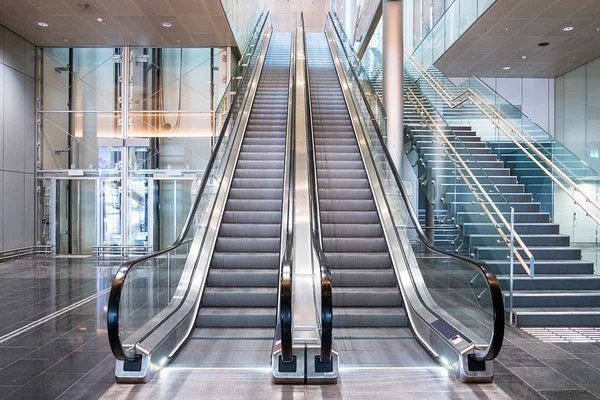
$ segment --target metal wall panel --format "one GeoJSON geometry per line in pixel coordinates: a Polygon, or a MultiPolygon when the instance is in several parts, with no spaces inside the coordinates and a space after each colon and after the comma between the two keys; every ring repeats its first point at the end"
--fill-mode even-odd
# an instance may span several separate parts
{"type": "Polygon", "coordinates": [[[12,249],[19,248],[24,246],[24,224],[25,220],[24,209],[24,182],[25,184],[24,174],[20,173],[4,171],[4,176],[3,189],[2,193],[3,199],[3,222],[2,227],[4,235],[4,249],[12,249]]]}

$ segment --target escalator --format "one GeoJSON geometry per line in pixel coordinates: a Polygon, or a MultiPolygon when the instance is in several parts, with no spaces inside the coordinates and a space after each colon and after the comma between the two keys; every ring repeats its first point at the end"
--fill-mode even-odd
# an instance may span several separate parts
{"type": "MultiPolygon", "coordinates": [[[[359,149],[325,35],[316,33],[307,35],[307,56],[309,73],[316,166],[323,248],[332,270],[334,316],[333,323],[336,328],[392,327],[407,327],[407,322],[386,242],[359,149]]],[[[351,329],[345,332],[352,335],[351,329]]]]}
{"type": "Polygon", "coordinates": [[[490,364],[500,349],[503,333],[502,299],[495,276],[484,265],[436,249],[427,243],[376,124],[363,125],[368,107],[358,110],[348,91],[356,88],[343,72],[338,51],[334,49],[332,33],[303,36],[301,48],[299,38],[265,29],[266,17],[260,20],[234,77],[216,117],[224,116],[222,129],[181,235],[171,247],[122,264],[114,279],[108,306],[108,329],[110,345],[117,360],[116,374],[118,382],[146,382],[164,366],[209,368],[266,367],[271,359],[275,379],[313,383],[336,382],[338,351],[343,362],[374,366],[435,366],[434,360],[454,369],[464,382],[488,382],[494,374],[490,364]],[[295,104],[297,74],[305,79],[303,100],[295,104]],[[304,124],[306,135],[297,134],[304,124]],[[336,342],[333,346],[332,324],[336,342]]]}
{"type": "Polygon", "coordinates": [[[291,106],[291,34],[274,33],[268,23],[269,13],[262,13],[216,113],[216,120],[222,122],[219,136],[183,230],[176,242],[167,248],[123,264],[114,278],[108,305],[108,333],[112,350],[117,359],[116,376],[118,382],[146,382],[168,363],[173,367],[269,367],[279,315],[282,253],[289,245],[287,188],[291,155],[289,110],[291,106]]]}
{"type": "Polygon", "coordinates": [[[211,266],[197,322],[198,327],[206,330],[204,337],[219,337],[223,331],[210,328],[236,328],[235,332],[242,338],[245,334],[242,328],[266,328],[266,339],[271,339],[276,322],[277,290],[279,279],[282,209],[288,104],[288,90],[291,35],[283,33],[272,36],[241,148],[211,262],[211,266]]]}
{"type": "Polygon", "coordinates": [[[334,345],[341,365],[347,367],[432,367],[439,364],[453,369],[458,379],[464,382],[489,382],[493,376],[492,361],[501,349],[504,327],[504,312],[500,288],[494,274],[485,264],[435,248],[422,231],[403,182],[395,167],[385,143],[385,111],[369,83],[338,20],[330,13],[324,34],[307,34],[305,39],[309,81],[309,137],[313,141],[314,155],[313,160],[316,178],[318,214],[322,247],[331,270],[334,345]],[[380,111],[380,119],[373,110],[380,111]]]}

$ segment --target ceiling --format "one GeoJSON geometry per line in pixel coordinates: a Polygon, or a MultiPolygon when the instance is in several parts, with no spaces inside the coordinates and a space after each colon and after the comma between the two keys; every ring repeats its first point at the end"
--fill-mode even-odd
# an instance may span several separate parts
{"type": "Polygon", "coordinates": [[[600,57],[600,0],[498,0],[435,64],[446,76],[515,77],[546,78],[555,78],[588,62],[600,57]],[[573,30],[569,32],[562,31],[566,26],[573,26],[573,30]],[[543,47],[537,46],[542,42],[549,42],[549,46],[543,47]]]}
{"type": "Polygon", "coordinates": [[[121,45],[138,45],[162,47],[207,46],[235,46],[236,44],[220,0],[0,0],[0,23],[38,46],[58,46],[62,47],[85,46],[111,47],[121,45]],[[89,3],[89,7],[85,11],[80,7],[79,2],[89,3]],[[172,25],[169,29],[162,26],[162,22],[168,22],[172,25]],[[49,25],[43,28],[37,24],[42,21],[49,25]],[[103,22],[98,22],[97,18],[102,18],[103,22]]]}

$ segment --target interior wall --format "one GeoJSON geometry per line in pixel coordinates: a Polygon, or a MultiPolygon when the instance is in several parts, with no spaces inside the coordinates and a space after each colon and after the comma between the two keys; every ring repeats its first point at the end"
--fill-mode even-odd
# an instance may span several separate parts
{"type": "Polygon", "coordinates": [[[503,97],[519,109],[535,123],[552,135],[555,133],[554,102],[554,79],[524,78],[482,78],[482,80],[503,97]]]}
{"type": "Polygon", "coordinates": [[[573,152],[593,168],[596,172],[600,172],[600,142],[599,138],[600,124],[600,58],[555,79],[555,88],[556,114],[556,139],[563,143],[573,152]]]}
{"type": "MultiPolygon", "coordinates": [[[[555,88],[554,79],[528,78],[480,78],[484,82],[499,94],[520,110],[534,122],[553,136],[555,135],[555,88]]],[[[450,78],[457,86],[464,82],[465,78],[450,78]]]]}
{"type": "Polygon", "coordinates": [[[331,0],[290,0],[286,1],[276,0],[266,0],[267,9],[270,10],[271,14],[274,30],[278,32],[290,32],[293,26],[294,20],[294,13],[297,13],[297,18],[300,19],[300,11],[304,12],[305,26],[307,32],[323,32],[326,17],[326,13],[330,10],[331,0]]]}
{"type": "Polygon", "coordinates": [[[0,250],[8,250],[35,245],[35,184],[34,179],[35,155],[35,131],[34,116],[35,94],[35,47],[24,39],[0,25],[0,186],[1,190],[0,199],[0,250]]]}

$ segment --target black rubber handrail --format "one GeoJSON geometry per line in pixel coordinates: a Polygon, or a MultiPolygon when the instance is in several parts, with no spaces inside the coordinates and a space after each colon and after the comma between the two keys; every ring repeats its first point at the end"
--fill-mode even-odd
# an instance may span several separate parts
{"type": "MultiPolygon", "coordinates": [[[[431,251],[451,257],[460,260],[466,264],[472,269],[481,274],[485,277],[492,303],[493,321],[492,332],[489,344],[485,352],[475,354],[475,359],[479,361],[490,361],[496,358],[502,346],[504,337],[505,323],[505,313],[502,293],[499,283],[495,274],[485,262],[476,260],[452,253],[436,247],[429,241],[422,229],[417,216],[411,205],[410,199],[390,154],[382,134],[377,120],[369,104],[368,98],[353,67],[349,70],[351,70],[369,114],[372,123],[376,132],[387,161],[391,167],[390,169],[409,213],[413,226],[421,242],[431,251]]],[[[342,38],[331,13],[329,11],[328,15],[339,40],[343,43],[342,38]]],[[[342,43],[342,48],[347,59],[350,63],[351,58],[342,43]]]]}
{"type": "Polygon", "coordinates": [[[331,362],[332,348],[332,334],[333,316],[331,272],[329,263],[323,250],[320,226],[319,201],[316,168],[316,160],[314,148],[314,141],[312,121],[312,110],[310,90],[310,81],[308,67],[308,56],[306,36],[303,13],[301,13],[304,52],[305,56],[305,61],[304,66],[306,83],[305,86],[307,118],[308,160],[308,174],[310,202],[311,224],[311,233],[313,246],[316,251],[317,258],[319,263],[321,287],[321,341],[320,362],[327,363],[331,362]]]}
{"type": "Polygon", "coordinates": [[[288,148],[289,150],[286,168],[288,177],[288,185],[287,189],[288,195],[288,215],[283,217],[287,219],[287,231],[283,239],[285,242],[285,250],[280,271],[279,302],[280,307],[279,312],[279,320],[281,332],[281,357],[283,362],[293,362],[292,307],[292,280],[293,234],[294,190],[295,174],[294,170],[295,162],[295,157],[294,153],[295,145],[295,110],[296,76],[295,72],[296,48],[296,36],[291,34],[292,46],[291,44],[290,71],[290,81],[292,82],[289,95],[291,99],[291,109],[287,111],[290,113],[288,121],[289,125],[288,130],[289,134],[287,140],[290,141],[288,148]]]}
{"type": "MultiPolygon", "coordinates": [[[[233,115],[234,105],[240,96],[241,86],[237,88],[231,103],[232,105],[229,110],[224,122],[217,142],[205,170],[202,181],[195,198],[182,230],[178,238],[169,246],[164,249],[124,262],[120,267],[116,273],[112,283],[108,302],[107,319],[107,332],[112,353],[118,360],[122,360],[130,362],[139,362],[142,357],[138,354],[128,355],[125,350],[121,341],[119,330],[119,310],[120,300],[125,280],[130,271],[142,263],[170,252],[176,249],[186,242],[186,238],[193,224],[194,218],[199,206],[206,186],[211,176],[212,169],[227,131],[228,125],[233,115]]],[[[255,31],[262,32],[268,19],[269,12],[259,18],[255,31]]],[[[260,47],[256,45],[253,50],[253,54],[260,47]]],[[[245,77],[250,69],[246,69],[243,76],[245,77]]]]}

